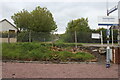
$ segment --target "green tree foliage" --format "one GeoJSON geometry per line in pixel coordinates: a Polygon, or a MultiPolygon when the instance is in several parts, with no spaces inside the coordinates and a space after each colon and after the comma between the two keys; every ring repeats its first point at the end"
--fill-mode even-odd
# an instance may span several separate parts
{"type": "Polygon", "coordinates": [[[51,32],[51,31],[56,29],[57,27],[54,20],[52,15],[50,11],[48,10],[46,9],[48,8],[42,8],[39,6],[37,7],[36,8],[36,9],[31,12],[32,18],[31,28],[33,31],[42,32],[51,32]],[[33,23],[33,24],[32,25],[32,23],[33,23]]]}
{"type": "Polygon", "coordinates": [[[66,32],[72,31],[70,32],[79,31],[77,32],[82,31],[89,32],[90,30],[88,24],[88,18],[84,19],[86,18],[83,18],[79,19],[73,20],[68,23],[67,30],[66,32]]]}
{"type": "MultiPolygon", "coordinates": [[[[94,29],[90,29],[88,23],[88,19],[87,18],[85,19],[86,18],[83,18],[79,19],[73,20],[69,22],[67,27],[66,30],[65,34],[61,34],[60,36],[60,40],[58,41],[65,42],[75,42],[75,30],[77,33],[77,41],[81,43],[81,42],[86,43],[100,43],[100,39],[92,39],[91,36],[92,33],[100,33],[101,30],[103,33],[103,42],[106,43],[107,43],[107,38],[106,33],[107,29],[103,28],[94,29]]],[[[114,42],[115,44],[117,41],[118,31],[117,30],[113,30],[114,42]]],[[[111,31],[111,27],[110,30],[110,44],[112,42],[111,31]]]]}
{"type": "Polygon", "coordinates": [[[80,42],[88,42],[88,38],[90,42],[91,38],[91,31],[88,24],[88,18],[84,19],[86,18],[80,18],[82,19],[78,19],[70,21],[67,26],[65,34],[64,33],[63,37],[66,43],[67,42],[74,42],[75,32],[76,30],[77,34],[77,41],[80,42]]]}
{"type": "Polygon", "coordinates": [[[38,7],[36,7],[33,11],[29,12],[28,11],[23,9],[23,10],[17,13],[16,13],[12,16],[11,17],[16,25],[20,32],[18,36],[19,41],[28,41],[28,38],[30,38],[28,34],[30,34],[31,31],[31,38],[34,38],[31,40],[38,40],[36,41],[41,40],[39,41],[43,40],[42,41],[44,40],[41,38],[46,38],[46,39],[50,38],[50,34],[52,31],[56,31],[57,30],[57,26],[55,22],[51,12],[44,7],[45,8],[41,8],[39,5],[38,7]],[[43,34],[40,34],[41,33],[43,34]],[[38,38],[40,39],[37,39],[38,38]]]}
{"type": "Polygon", "coordinates": [[[16,23],[16,27],[21,31],[22,30],[28,30],[30,27],[30,21],[31,15],[28,11],[23,9],[23,10],[17,13],[16,13],[12,16],[11,17],[13,20],[15,25],[16,23]]]}
{"type": "Polygon", "coordinates": [[[37,32],[51,32],[52,30],[56,30],[57,27],[52,15],[52,13],[48,10],[46,9],[48,8],[43,7],[45,8],[42,8],[39,6],[35,8],[36,9],[30,12],[28,12],[28,11],[23,9],[23,10],[17,13],[16,13],[11,17],[16,25],[20,30],[20,31],[23,30],[29,30],[37,32]]]}

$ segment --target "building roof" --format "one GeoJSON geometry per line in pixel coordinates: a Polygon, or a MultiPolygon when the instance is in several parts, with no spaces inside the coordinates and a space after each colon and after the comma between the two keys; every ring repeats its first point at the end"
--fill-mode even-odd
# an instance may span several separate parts
{"type": "Polygon", "coordinates": [[[18,30],[18,28],[6,19],[4,19],[0,21],[0,23],[6,21],[11,25],[18,30]]]}

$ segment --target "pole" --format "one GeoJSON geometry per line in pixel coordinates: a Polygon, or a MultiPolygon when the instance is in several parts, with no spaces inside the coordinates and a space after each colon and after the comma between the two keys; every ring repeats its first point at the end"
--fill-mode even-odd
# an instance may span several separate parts
{"type": "Polygon", "coordinates": [[[109,34],[110,36],[109,26],[107,26],[107,49],[106,62],[106,68],[109,68],[110,66],[110,53],[109,40],[109,34]]]}
{"type": "Polygon", "coordinates": [[[113,34],[113,26],[112,25],[111,30],[112,42],[112,47],[114,44],[113,39],[114,41],[113,34]]]}
{"type": "Polygon", "coordinates": [[[10,31],[8,31],[8,43],[10,43],[10,31]]]}
{"type": "Polygon", "coordinates": [[[44,37],[44,41],[45,43],[45,39],[44,37]]]}
{"type": "Polygon", "coordinates": [[[29,42],[31,42],[31,29],[29,32],[29,42]]]}
{"type": "MultiPolygon", "coordinates": [[[[118,46],[120,46],[120,28],[118,28],[118,46]]],[[[118,25],[120,27],[120,19],[119,19],[119,25],[118,25]]],[[[119,9],[118,9],[119,10],[119,9]]],[[[119,12],[119,11],[118,12],[119,12]]]]}
{"type": "Polygon", "coordinates": [[[103,46],[103,40],[102,29],[101,32],[101,46],[103,46]]]}
{"type": "Polygon", "coordinates": [[[118,29],[118,46],[120,46],[120,29],[118,29]]]}
{"type": "Polygon", "coordinates": [[[75,30],[75,47],[77,50],[77,35],[75,30]]]}
{"type": "Polygon", "coordinates": [[[54,47],[54,37],[53,39],[54,35],[54,29],[52,32],[52,47],[54,47]]]}
{"type": "MultiPolygon", "coordinates": [[[[107,33],[106,31],[107,35],[107,48],[106,61],[106,68],[109,68],[110,66],[110,53],[109,40],[109,34],[110,36],[109,26],[107,26],[107,33]]],[[[109,16],[108,11],[108,0],[107,1],[107,16],[109,16]]]]}
{"type": "MultiPolygon", "coordinates": [[[[118,3],[118,17],[119,25],[118,26],[120,27],[120,0],[118,3]]],[[[118,30],[118,46],[120,46],[120,28],[118,30]]]]}

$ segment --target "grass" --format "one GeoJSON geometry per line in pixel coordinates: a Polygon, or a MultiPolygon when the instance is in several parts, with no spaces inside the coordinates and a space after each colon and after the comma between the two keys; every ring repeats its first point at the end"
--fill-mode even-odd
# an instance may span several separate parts
{"type": "MultiPolygon", "coordinates": [[[[79,52],[75,54],[71,53],[73,52],[63,51],[54,51],[50,49],[50,48],[52,44],[40,43],[29,43],[25,42],[27,43],[9,43],[11,44],[6,43],[2,43],[2,59],[7,60],[25,60],[30,61],[28,60],[37,61],[82,61],[89,60],[94,58],[94,56],[89,53],[81,52],[79,52]]],[[[68,46],[72,46],[71,47],[75,45],[71,44],[67,44],[69,43],[65,44],[64,44],[67,49],[68,46]]],[[[59,44],[55,44],[55,45],[63,47],[62,46],[64,45],[59,44]]]]}

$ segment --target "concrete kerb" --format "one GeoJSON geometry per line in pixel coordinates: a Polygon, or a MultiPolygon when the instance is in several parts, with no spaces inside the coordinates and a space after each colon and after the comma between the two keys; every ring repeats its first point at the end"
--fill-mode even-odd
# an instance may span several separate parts
{"type": "Polygon", "coordinates": [[[13,60],[2,60],[2,62],[7,63],[7,62],[16,63],[32,63],[45,64],[95,64],[99,62],[59,62],[55,61],[57,62],[53,61],[55,62],[49,61],[25,61],[13,60]]]}

